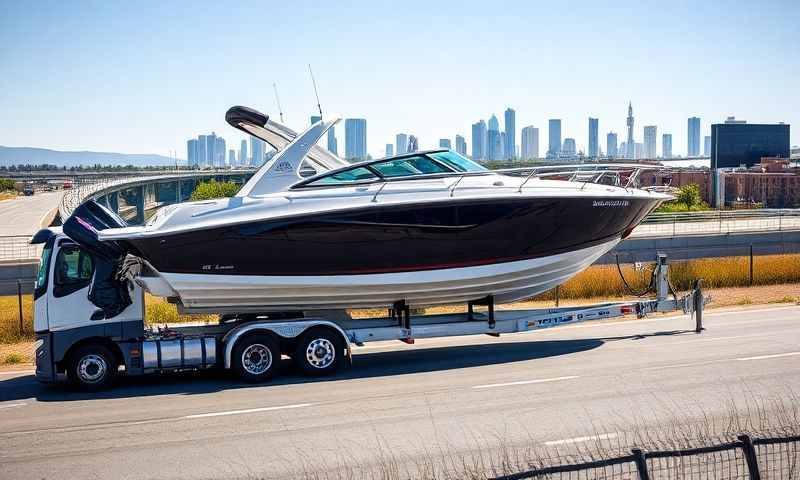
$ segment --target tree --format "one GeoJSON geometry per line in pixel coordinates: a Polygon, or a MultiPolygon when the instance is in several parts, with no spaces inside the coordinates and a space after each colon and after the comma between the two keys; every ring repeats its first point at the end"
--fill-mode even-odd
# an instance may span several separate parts
{"type": "Polygon", "coordinates": [[[685,205],[687,212],[702,206],[703,203],[698,184],[688,184],[679,188],[675,201],[680,204],[685,205]]]}
{"type": "Polygon", "coordinates": [[[202,182],[198,184],[192,193],[190,200],[194,201],[201,200],[205,200],[232,197],[238,192],[240,186],[231,182],[218,182],[213,179],[207,182],[202,182]]]}

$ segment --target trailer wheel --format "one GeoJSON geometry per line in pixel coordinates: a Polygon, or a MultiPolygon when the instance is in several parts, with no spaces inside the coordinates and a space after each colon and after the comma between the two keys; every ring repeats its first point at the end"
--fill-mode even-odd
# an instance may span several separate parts
{"type": "Polygon", "coordinates": [[[293,358],[296,364],[305,375],[314,376],[320,376],[334,373],[342,363],[344,347],[341,337],[336,333],[324,328],[311,328],[301,336],[297,343],[293,358]]]}
{"type": "Polygon", "coordinates": [[[113,384],[118,368],[117,360],[111,351],[104,346],[95,344],[82,346],[72,353],[68,362],[67,375],[70,382],[74,387],[84,391],[99,391],[108,388],[113,384]]]}
{"type": "Polygon", "coordinates": [[[278,345],[274,338],[267,334],[251,334],[237,341],[232,352],[232,368],[239,378],[244,381],[253,383],[266,381],[275,375],[279,367],[281,357],[278,345]]]}

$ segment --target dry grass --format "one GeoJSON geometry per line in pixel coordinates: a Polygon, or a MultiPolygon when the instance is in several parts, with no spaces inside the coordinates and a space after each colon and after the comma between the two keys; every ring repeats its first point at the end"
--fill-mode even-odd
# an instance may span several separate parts
{"type": "Polygon", "coordinates": [[[0,193],[0,201],[8,200],[13,199],[18,197],[18,195],[16,192],[4,191],[0,193]]]}
{"type": "Polygon", "coordinates": [[[217,323],[217,315],[183,315],[179,314],[175,305],[169,303],[163,298],[153,296],[149,294],[145,294],[145,302],[146,312],[145,319],[147,324],[152,325],[158,325],[168,323],[185,323],[190,322],[217,323]]]}
{"type": "Polygon", "coordinates": [[[8,344],[30,339],[33,337],[33,300],[32,295],[23,295],[22,300],[23,322],[23,331],[20,333],[19,324],[19,307],[18,298],[15,294],[11,296],[0,296],[0,344],[8,344]]]}

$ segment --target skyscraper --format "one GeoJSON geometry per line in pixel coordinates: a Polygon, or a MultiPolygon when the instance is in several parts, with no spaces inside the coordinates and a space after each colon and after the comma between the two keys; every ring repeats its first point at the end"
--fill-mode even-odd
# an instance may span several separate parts
{"type": "Polygon", "coordinates": [[[628,113],[627,122],[628,134],[626,143],[627,149],[626,154],[626,158],[632,159],[636,158],[635,149],[635,144],[633,131],[634,127],[634,120],[632,106],[631,102],[629,101],[628,113]]]}
{"type": "Polygon", "coordinates": [[[589,127],[588,150],[588,156],[591,158],[598,158],[598,119],[596,118],[589,117],[589,127]]]}
{"type": "Polygon", "coordinates": [[[212,134],[205,137],[206,139],[205,158],[202,166],[208,166],[212,167],[215,165],[216,153],[217,138],[214,132],[212,134]]]}
{"type": "Polygon", "coordinates": [[[662,135],[662,157],[666,159],[672,158],[672,135],[666,133],[662,135]]]}
{"type": "Polygon", "coordinates": [[[521,158],[524,160],[531,160],[539,157],[539,129],[531,125],[523,128],[521,131],[521,158]]]}
{"type": "Polygon", "coordinates": [[[657,126],[644,126],[643,157],[649,159],[655,159],[657,156],[656,138],[657,136],[657,126]]]}
{"type": "Polygon", "coordinates": [[[413,135],[409,135],[408,142],[408,152],[415,152],[419,149],[417,137],[413,135]]]}
{"type": "Polygon", "coordinates": [[[197,149],[198,139],[191,139],[187,141],[187,163],[190,168],[197,165],[197,149]]]}
{"type": "Polygon", "coordinates": [[[487,145],[486,160],[500,160],[502,156],[502,146],[498,120],[495,115],[492,115],[487,123],[487,145]]]}
{"type": "Polygon", "coordinates": [[[467,147],[466,142],[464,137],[459,135],[456,135],[455,140],[455,146],[456,152],[464,156],[468,155],[467,154],[467,147]]]}
{"type": "Polygon", "coordinates": [[[408,152],[408,135],[401,133],[396,135],[396,151],[397,155],[403,154],[408,152]]]}
{"type": "Polygon", "coordinates": [[[241,140],[240,146],[239,161],[240,166],[247,166],[251,164],[250,160],[248,156],[247,141],[245,140],[241,140]]]}
{"type": "Polygon", "coordinates": [[[265,142],[255,137],[251,136],[250,139],[250,149],[252,156],[250,160],[250,165],[253,166],[258,167],[264,162],[265,156],[265,142]]]}
{"type": "Polygon", "coordinates": [[[390,143],[387,143],[385,146],[385,155],[386,157],[390,157],[394,155],[393,150],[394,145],[390,143]]]}
{"type": "Polygon", "coordinates": [[[550,119],[548,122],[548,129],[549,141],[548,145],[547,158],[557,158],[561,151],[561,119],[550,119]]]}
{"type": "Polygon", "coordinates": [[[206,151],[208,143],[206,135],[199,135],[197,140],[196,159],[195,166],[202,167],[206,166],[206,161],[207,155],[206,151]]]}
{"type": "Polygon", "coordinates": [[[504,144],[504,159],[513,159],[516,155],[516,146],[515,123],[515,110],[508,108],[504,114],[505,141],[504,144]]]}
{"type": "Polygon", "coordinates": [[[571,138],[565,138],[563,144],[562,150],[561,151],[561,155],[565,157],[575,157],[577,153],[575,139],[571,138]]]}
{"type": "Polygon", "coordinates": [[[699,156],[700,148],[700,118],[696,117],[690,117],[687,122],[688,129],[687,138],[688,138],[687,145],[687,156],[691,157],[695,157],[699,156]]]}
{"type": "Polygon", "coordinates": [[[365,159],[367,155],[367,124],[365,119],[351,118],[345,119],[345,158],[350,159],[365,159]]]}
{"type": "Polygon", "coordinates": [[[607,142],[606,155],[610,158],[616,158],[618,155],[618,135],[614,132],[609,132],[607,135],[607,142]]]}
{"type": "Polygon", "coordinates": [[[439,140],[439,147],[441,148],[452,149],[451,139],[444,138],[439,140]]]}
{"type": "Polygon", "coordinates": [[[216,141],[215,150],[215,156],[213,165],[216,167],[224,167],[226,159],[225,160],[227,149],[225,140],[221,137],[217,137],[216,141]]]}
{"type": "Polygon", "coordinates": [[[335,134],[335,127],[331,126],[327,134],[327,147],[328,151],[329,151],[335,155],[338,155],[338,143],[335,134]]]}
{"type": "Polygon", "coordinates": [[[235,150],[230,148],[228,157],[228,162],[229,166],[233,167],[237,165],[236,154],[235,150]]]}
{"type": "Polygon", "coordinates": [[[481,160],[486,158],[486,141],[487,131],[486,124],[482,119],[480,121],[472,125],[472,160],[481,160]]]}
{"type": "Polygon", "coordinates": [[[704,139],[704,143],[703,156],[710,156],[711,144],[711,136],[705,136],[704,139]]]}

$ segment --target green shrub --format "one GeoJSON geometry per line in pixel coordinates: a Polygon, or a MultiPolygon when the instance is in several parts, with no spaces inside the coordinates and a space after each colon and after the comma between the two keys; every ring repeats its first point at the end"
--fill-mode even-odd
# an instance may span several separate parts
{"type": "Polygon", "coordinates": [[[14,181],[10,179],[0,178],[0,192],[5,191],[14,190],[15,188],[15,183],[14,181]]]}
{"type": "Polygon", "coordinates": [[[236,184],[231,182],[218,182],[212,179],[211,181],[199,183],[191,195],[191,201],[214,199],[232,197],[237,193],[240,187],[236,184]]]}

